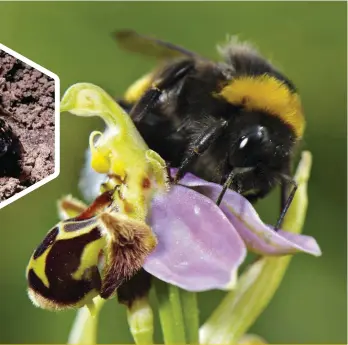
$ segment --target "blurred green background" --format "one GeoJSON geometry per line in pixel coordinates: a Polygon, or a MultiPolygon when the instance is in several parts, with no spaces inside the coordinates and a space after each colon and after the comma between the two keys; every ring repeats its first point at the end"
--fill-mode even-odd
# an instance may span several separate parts
{"type": "MultiPolygon", "coordinates": [[[[316,237],[323,250],[323,256],[319,258],[298,254],[294,259],[276,295],[270,305],[253,326],[251,331],[261,335],[271,343],[346,343],[346,262],[346,191],[346,109],[347,99],[346,76],[346,2],[221,2],[163,3],[112,2],[38,3],[0,2],[0,42],[15,50],[57,74],[60,78],[62,92],[73,83],[87,81],[100,85],[113,95],[121,95],[129,84],[153,66],[154,62],[119,50],[110,34],[115,29],[130,28],[177,43],[216,59],[215,44],[225,40],[226,34],[236,34],[255,43],[265,55],[271,58],[297,84],[302,96],[308,124],[303,147],[312,151],[314,158],[314,166],[309,188],[310,206],[304,232],[316,237]]],[[[90,130],[103,126],[98,119],[83,119],[64,113],[61,118],[61,172],[59,178],[0,211],[1,230],[1,281],[0,343],[65,343],[75,312],[50,313],[34,308],[26,295],[25,267],[32,252],[52,225],[57,222],[56,199],[69,192],[78,196],[77,182],[90,130]]],[[[112,300],[104,308],[100,323],[99,342],[128,343],[132,341],[127,327],[124,308],[112,300]]],[[[201,319],[203,322],[224,294],[215,291],[200,294],[201,319]]],[[[278,193],[276,192],[258,206],[265,219],[274,223],[278,210],[278,193]]],[[[157,328],[157,342],[162,342],[157,328]]]]}

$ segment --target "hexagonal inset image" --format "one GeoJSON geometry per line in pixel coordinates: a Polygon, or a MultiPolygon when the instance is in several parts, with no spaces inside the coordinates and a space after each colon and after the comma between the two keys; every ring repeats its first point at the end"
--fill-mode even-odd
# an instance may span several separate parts
{"type": "Polygon", "coordinates": [[[58,104],[59,100],[59,78],[49,71],[8,48],[0,44],[0,208],[5,206],[58,176],[59,172],[59,140],[58,136],[59,122],[58,104]]]}

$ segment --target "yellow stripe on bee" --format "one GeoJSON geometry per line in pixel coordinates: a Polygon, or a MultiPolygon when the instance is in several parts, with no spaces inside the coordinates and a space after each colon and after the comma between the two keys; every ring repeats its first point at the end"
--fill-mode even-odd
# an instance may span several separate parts
{"type": "Polygon", "coordinates": [[[153,80],[153,73],[149,73],[134,82],[126,91],[124,97],[125,101],[129,103],[134,103],[138,101],[145,92],[146,90],[150,88],[153,80]]]}
{"type": "Polygon", "coordinates": [[[293,129],[298,138],[302,137],[305,127],[305,120],[303,114],[301,102],[298,94],[291,91],[286,84],[272,76],[266,75],[258,76],[243,76],[235,78],[227,85],[223,87],[219,94],[227,101],[234,105],[241,106],[245,109],[251,111],[255,110],[264,111],[274,116],[279,118],[293,129]]]}
{"type": "Polygon", "coordinates": [[[86,271],[86,269],[93,267],[98,261],[98,257],[100,252],[106,245],[106,239],[102,236],[101,238],[97,240],[86,245],[81,256],[80,260],[80,264],[77,270],[72,274],[72,278],[76,280],[81,280],[86,271]]]}

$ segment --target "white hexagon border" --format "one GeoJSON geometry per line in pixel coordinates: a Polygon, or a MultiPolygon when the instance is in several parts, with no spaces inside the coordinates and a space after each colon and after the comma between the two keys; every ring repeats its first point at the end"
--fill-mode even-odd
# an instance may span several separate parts
{"type": "Polygon", "coordinates": [[[44,185],[58,177],[60,173],[60,80],[58,76],[52,72],[15,51],[8,47],[0,43],[0,49],[4,51],[34,68],[54,79],[55,85],[55,161],[54,163],[55,169],[54,173],[37,182],[33,185],[7,199],[0,202],[0,209],[1,209],[19,199],[44,185]]]}

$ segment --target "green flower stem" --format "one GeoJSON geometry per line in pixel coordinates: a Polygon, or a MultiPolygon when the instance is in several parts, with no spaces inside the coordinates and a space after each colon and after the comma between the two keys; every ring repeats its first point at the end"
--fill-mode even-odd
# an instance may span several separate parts
{"type": "Polygon", "coordinates": [[[148,296],[142,298],[136,299],[128,309],[127,307],[127,317],[130,328],[131,333],[136,344],[153,344],[153,334],[154,330],[153,323],[153,314],[152,309],[149,303],[148,296]]]}
{"type": "Polygon", "coordinates": [[[186,344],[185,329],[180,297],[180,292],[178,287],[168,284],[167,284],[157,279],[155,281],[155,289],[158,305],[159,314],[162,330],[165,345],[166,344],[186,344]]]}
{"type": "Polygon", "coordinates": [[[69,335],[68,344],[77,344],[92,345],[96,344],[98,319],[100,311],[105,302],[105,300],[98,296],[93,301],[95,305],[87,307],[86,306],[78,310],[75,320],[69,335]]]}
{"type": "MultiPolygon", "coordinates": [[[[221,303],[200,330],[200,342],[203,344],[236,344],[241,337],[248,329],[268,304],[272,298],[280,283],[291,260],[292,255],[280,257],[265,257],[252,264],[241,276],[235,290],[228,293],[221,303]]],[[[297,170],[295,178],[299,186],[292,204],[286,216],[282,225],[282,229],[295,233],[301,233],[306,214],[308,201],[307,196],[307,183],[310,173],[312,158],[310,152],[303,152],[301,161],[297,170]]]]}
{"type": "Polygon", "coordinates": [[[186,338],[188,344],[199,344],[199,313],[198,308],[197,297],[196,293],[180,289],[180,296],[182,307],[185,330],[186,338]]]}

